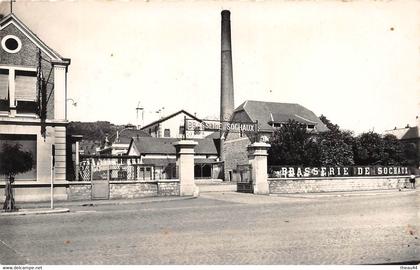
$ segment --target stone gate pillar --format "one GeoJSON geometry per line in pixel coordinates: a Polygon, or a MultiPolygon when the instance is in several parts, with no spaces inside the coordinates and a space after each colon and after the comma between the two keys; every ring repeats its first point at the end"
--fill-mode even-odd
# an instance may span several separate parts
{"type": "Polygon", "coordinates": [[[176,162],[178,169],[178,175],[180,183],[180,196],[193,196],[196,189],[196,186],[194,180],[194,148],[198,143],[194,141],[188,140],[182,140],[173,144],[176,148],[177,157],[176,162]]]}
{"type": "Polygon", "coordinates": [[[268,154],[267,151],[270,145],[262,142],[255,142],[247,147],[248,153],[249,163],[252,167],[252,177],[254,194],[261,194],[268,195],[269,193],[268,177],[267,168],[267,158],[268,154]]]}

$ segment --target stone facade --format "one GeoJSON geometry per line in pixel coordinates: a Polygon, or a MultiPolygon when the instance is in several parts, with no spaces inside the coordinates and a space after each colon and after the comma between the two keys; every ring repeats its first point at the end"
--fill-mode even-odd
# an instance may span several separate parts
{"type": "Polygon", "coordinates": [[[151,197],[157,195],[157,183],[147,183],[149,182],[144,183],[138,182],[133,183],[121,182],[123,183],[117,182],[111,182],[110,185],[110,199],[129,199],[145,197],[151,197]]]}
{"type": "Polygon", "coordinates": [[[180,188],[179,181],[160,181],[158,182],[158,186],[157,195],[160,196],[180,196],[180,188]]]}
{"type": "Polygon", "coordinates": [[[410,187],[408,176],[393,176],[395,177],[385,176],[380,178],[374,177],[351,177],[329,178],[304,178],[306,179],[298,178],[288,179],[270,178],[268,179],[270,192],[271,194],[294,193],[309,193],[332,192],[364,191],[371,190],[382,190],[401,189],[410,187]]]}
{"type": "Polygon", "coordinates": [[[91,191],[92,187],[90,183],[82,183],[80,184],[75,184],[69,185],[67,189],[68,199],[70,201],[89,200],[91,199],[91,191]]]}

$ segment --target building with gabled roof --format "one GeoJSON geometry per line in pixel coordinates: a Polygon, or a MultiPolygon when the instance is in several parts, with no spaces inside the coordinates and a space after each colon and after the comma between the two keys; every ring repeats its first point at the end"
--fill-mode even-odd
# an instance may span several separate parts
{"type": "MultiPolygon", "coordinates": [[[[16,201],[49,200],[50,193],[49,189],[44,187],[51,181],[51,172],[54,168],[54,178],[56,183],[65,183],[68,179],[67,174],[68,168],[71,164],[72,151],[66,136],[66,128],[68,124],[66,107],[67,91],[67,74],[71,59],[63,57],[47,45],[24,24],[15,14],[11,13],[0,20],[0,145],[6,144],[22,144],[22,150],[32,153],[34,161],[32,170],[16,176],[16,201]]],[[[55,194],[56,198],[67,199],[65,188],[57,188],[55,194]]]]}
{"type": "Polygon", "coordinates": [[[144,126],[140,129],[150,134],[152,137],[161,138],[176,138],[180,139],[186,137],[190,139],[198,139],[203,138],[212,133],[212,132],[202,130],[199,127],[202,120],[184,110],[180,110],[176,112],[153,122],[144,126]],[[192,130],[185,130],[186,120],[191,124],[196,123],[196,129],[192,130]]]}
{"type": "Polygon", "coordinates": [[[395,127],[394,129],[390,130],[386,130],[385,129],[384,134],[389,134],[393,135],[398,139],[405,143],[407,143],[411,144],[416,148],[417,152],[417,166],[420,166],[420,119],[417,115],[416,122],[416,126],[412,127],[408,125],[404,128],[399,128],[395,127]]]}
{"type": "Polygon", "coordinates": [[[325,125],[313,112],[301,105],[294,103],[288,103],[268,102],[251,100],[247,100],[235,109],[232,119],[236,122],[236,119],[245,120],[252,122],[258,121],[259,129],[260,132],[266,132],[271,133],[273,129],[286,123],[290,120],[294,120],[307,126],[307,128],[316,132],[324,132],[329,130],[325,125]]]}

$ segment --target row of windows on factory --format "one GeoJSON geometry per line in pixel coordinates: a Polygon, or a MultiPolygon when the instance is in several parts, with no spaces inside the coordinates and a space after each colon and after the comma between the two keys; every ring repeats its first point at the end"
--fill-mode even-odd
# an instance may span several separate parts
{"type": "MultiPolygon", "coordinates": [[[[272,123],[272,127],[275,129],[277,129],[281,128],[284,124],[285,123],[272,123]]],[[[315,126],[314,124],[307,124],[309,125],[305,125],[308,130],[312,130],[316,127],[315,126]]]]}
{"type": "Polygon", "coordinates": [[[6,68],[0,67],[0,112],[8,112],[12,109],[15,109],[18,114],[33,113],[37,113],[37,103],[38,99],[37,90],[37,76],[36,69],[28,68],[18,68],[10,67],[6,68]]]}
{"type": "MultiPolygon", "coordinates": [[[[150,127],[148,131],[151,136],[155,135],[155,137],[158,137],[158,126],[155,126],[153,130],[150,127]]],[[[171,130],[169,129],[164,129],[164,132],[163,137],[168,138],[172,137],[171,136],[171,130]]],[[[183,125],[179,127],[179,135],[183,135],[185,133],[185,129],[183,125]]],[[[196,127],[194,130],[194,135],[200,135],[201,133],[201,131],[199,127],[196,127]]]]}

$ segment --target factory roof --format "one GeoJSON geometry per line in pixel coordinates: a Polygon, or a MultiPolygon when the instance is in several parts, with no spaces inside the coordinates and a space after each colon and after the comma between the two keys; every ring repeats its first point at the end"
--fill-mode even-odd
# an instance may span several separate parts
{"type": "Polygon", "coordinates": [[[326,126],[313,112],[299,104],[291,103],[282,103],[248,100],[235,109],[235,112],[245,111],[250,121],[254,122],[258,120],[260,131],[273,131],[271,124],[276,123],[287,123],[289,119],[292,120],[309,125],[314,125],[314,130],[318,132],[324,132],[329,130],[326,126]]]}

